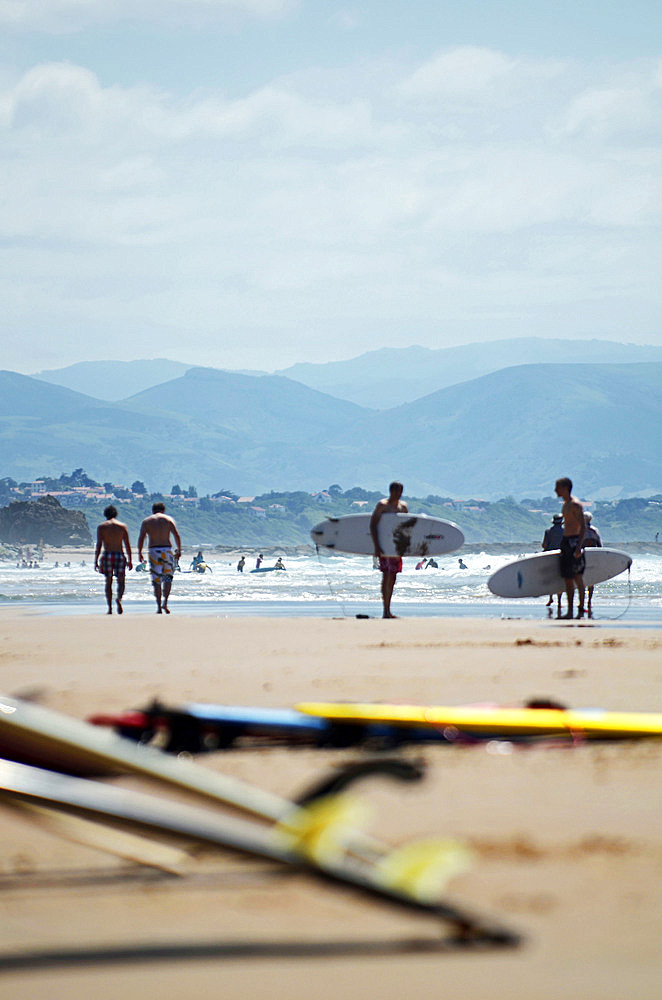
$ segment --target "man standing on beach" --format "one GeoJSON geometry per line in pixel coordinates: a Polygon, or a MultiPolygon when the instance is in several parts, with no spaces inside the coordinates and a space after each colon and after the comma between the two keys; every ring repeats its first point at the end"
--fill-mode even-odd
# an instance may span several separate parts
{"type": "MultiPolygon", "coordinates": [[[[585,514],[586,528],[583,543],[584,549],[593,547],[602,548],[602,540],[599,532],[592,523],[592,513],[586,510],[585,514]]],[[[587,614],[588,618],[593,618],[592,605],[594,586],[587,587],[587,614]]]]}
{"type": "Polygon", "coordinates": [[[174,519],[165,514],[165,504],[160,501],[152,505],[152,515],[142,522],[138,541],[139,559],[143,560],[143,546],[146,536],[149,540],[148,556],[150,572],[157,605],[157,613],[169,614],[168,601],[171,590],[174,572],[181,553],[181,539],[174,519]],[[173,536],[176,546],[174,553],[171,544],[171,535],[173,536]]]}
{"type": "Polygon", "coordinates": [[[402,483],[395,481],[389,485],[389,497],[381,499],[376,506],[370,519],[370,531],[374,546],[375,557],[379,560],[379,568],[382,574],[382,582],[381,589],[383,604],[383,618],[395,618],[390,609],[392,595],[397,575],[402,569],[402,561],[400,557],[385,556],[380,546],[378,536],[378,524],[383,514],[388,512],[397,513],[408,513],[408,505],[401,500],[403,489],[402,483]]]}
{"type": "MultiPolygon", "coordinates": [[[[563,517],[559,514],[554,514],[552,525],[545,530],[542,543],[542,550],[545,551],[560,549],[563,535],[563,517]]],[[[561,592],[557,596],[557,617],[561,618],[561,592]]],[[[546,607],[550,608],[549,615],[552,616],[552,608],[554,595],[550,594],[546,607]]]]}
{"type": "Polygon", "coordinates": [[[585,591],[583,577],[585,559],[582,546],[586,528],[583,506],[579,500],[571,494],[573,482],[566,476],[556,481],[555,492],[563,501],[562,513],[563,519],[563,536],[561,540],[561,574],[565,582],[568,610],[562,618],[573,619],[574,587],[578,589],[579,597],[578,620],[584,617],[584,601],[585,591]]]}
{"type": "Polygon", "coordinates": [[[122,599],[125,588],[125,571],[127,566],[132,570],[132,555],[127,525],[117,520],[119,511],[111,504],[104,511],[105,522],[98,526],[94,568],[99,572],[105,575],[105,590],[108,607],[108,614],[112,614],[112,585],[113,575],[117,580],[117,595],[116,602],[118,614],[123,614],[122,599]],[[100,558],[102,545],[104,550],[100,558]],[[126,549],[126,556],[122,550],[126,549]]]}

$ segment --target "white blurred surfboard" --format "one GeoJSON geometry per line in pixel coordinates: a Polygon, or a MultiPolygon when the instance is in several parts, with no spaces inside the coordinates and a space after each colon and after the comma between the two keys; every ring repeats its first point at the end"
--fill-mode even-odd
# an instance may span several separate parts
{"type": "MultiPolygon", "coordinates": [[[[506,598],[529,597],[538,597],[565,592],[565,583],[560,571],[560,550],[553,550],[519,559],[506,565],[491,575],[488,581],[489,590],[497,596],[506,598]]],[[[585,586],[592,586],[610,579],[631,568],[632,559],[627,553],[607,548],[589,548],[585,550],[586,566],[583,576],[585,586]]]]}
{"type": "MultiPolygon", "coordinates": [[[[381,549],[386,556],[414,556],[418,557],[447,554],[458,550],[464,542],[464,535],[458,526],[451,522],[421,514],[385,512],[381,517],[378,526],[378,535],[381,549]]],[[[373,555],[374,545],[370,532],[371,514],[357,514],[334,518],[329,518],[313,527],[310,537],[317,546],[349,553],[373,555]]]]}

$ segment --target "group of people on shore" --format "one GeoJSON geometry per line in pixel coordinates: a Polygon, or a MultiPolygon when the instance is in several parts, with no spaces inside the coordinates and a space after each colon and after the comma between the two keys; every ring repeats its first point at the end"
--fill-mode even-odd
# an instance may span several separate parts
{"type": "MultiPolygon", "coordinates": [[[[565,614],[561,615],[561,594],[558,595],[558,618],[573,619],[575,589],[580,597],[577,618],[592,617],[593,586],[588,588],[588,603],[585,608],[586,589],[583,578],[585,563],[584,548],[589,547],[602,547],[600,534],[591,524],[591,515],[572,493],[572,481],[564,476],[556,481],[555,492],[563,502],[561,514],[553,516],[553,524],[545,533],[542,544],[543,551],[560,549],[561,570],[568,606],[565,614]]],[[[148,540],[148,564],[159,614],[169,614],[168,602],[174,575],[181,553],[181,539],[174,519],[165,513],[165,504],[161,501],[153,503],[151,515],[142,522],[138,540],[138,554],[141,566],[145,563],[143,552],[144,541],[148,540]]],[[[122,600],[125,588],[125,572],[132,569],[132,553],[127,526],[118,520],[118,510],[110,504],[104,511],[105,521],[98,527],[94,567],[106,577],[105,591],[109,614],[113,613],[113,577],[118,581],[115,602],[118,615],[123,613],[122,600]]],[[[374,555],[382,575],[381,590],[384,618],[396,618],[391,611],[391,600],[397,576],[402,570],[402,557],[384,555],[378,537],[378,524],[384,513],[408,513],[408,506],[402,499],[404,488],[402,483],[395,481],[389,485],[389,496],[378,502],[371,516],[370,531],[374,546],[374,555]]],[[[237,566],[239,573],[243,571],[246,559],[242,556],[237,566]]],[[[255,568],[260,568],[264,557],[260,553],[255,568]]],[[[285,569],[280,558],[274,569],[285,569]]],[[[554,595],[550,595],[548,605],[550,613],[554,595]]],[[[467,568],[460,558],[460,568],[467,568]]],[[[423,568],[424,560],[415,567],[423,568]]]]}
{"type": "MultiPolygon", "coordinates": [[[[545,531],[542,544],[543,551],[560,549],[561,575],[564,579],[567,604],[566,614],[561,613],[561,594],[557,594],[557,618],[571,620],[574,616],[573,608],[575,589],[580,600],[576,619],[593,618],[592,602],[594,587],[585,588],[583,577],[586,565],[585,548],[602,547],[602,541],[598,530],[592,526],[592,513],[584,510],[580,501],[572,495],[573,484],[569,478],[564,477],[556,481],[555,488],[556,493],[563,501],[562,513],[554,516],[552,526],[545,531]]],[[[554,595],[550,595],[547,604],[551,617],[554,595]]]]}
{"type": "MultiPolygon", "coordinates": [[[[174,519],[165,513],[165,505],[161,500],[152,504],[152,514],[142,522],[138,540],[138,555],[140,564],[144,564],[143,548],[146,538],[148,542],[148,563],[157,606],[157,614],[169,614],[168,602],[174,575],[181,553],[181,539],[174,519]]],[[[123,613],[122,600],[124,594],[126,569],[132,570],[132,552],[127,525],[118,520],[118,511],[112,504],[104,509],[105,521],[98,526],[94,568],[105,576],[105,592],[109,614],[113,614],[113,576],[117,583],[116,597],[115,601],[118,615],[123,613]]]]}
{"type": "MultiPolygon", "coordinates": [[[[561,615],[561,594],[558,595],[558,618],[570,619],[574,617],[574,595],[576,589],[579,596],[577,618],[592,617],[593,586],[585,588],[583,577],[585,566],[584,548],[589,547],[603,547],[598,530],[591,526],[591,512],[585,512],[582,503],[572,495],[573,482],[567,477],[562,477],[555,482],[555,493],[563,502],[561,513],[554,516],[552,527],[546,530],[542,545],[543,550],[560,549],[561,575],[564,581],[568,608],[565,614],[561,615]],[[586,593],[589,602],[585,608],[586,593]]],[[[378,524],[384,513],[408,513],[408,505],[402,500],[403,484],[395,480],[389,487],[389,496],[378,502],[371,516],[370,531],[374,546],[374,554],[382,574],[381,592],[384,618],[394,618],[391,609],[391,600],[397,576],[402,570],[401,557],[385,556],[380,545],[378,535],[378,524]]],[[[426,564],[423,559],[415,568],[420,570],[426,564]]],[[[554,595],[550,595],[548,605],[550,613],[554,595]]],[[[460,569],[467,569],[466,564],[459,558],[460,569]]]]}
{"type": "MultiPolygon", "coordinates": [[[[156,601],[158,614],[171,614],[168,605],[175,571],[179,569],[179,560],[181,556],[181,539],[175,520],[165,513],[165,504],[160,500],[152,505],[152,514],[142,522],[138,540],[138,558],[137,571],[149,568],[156,601]],[[148,539],[147,563],[143,554],[143,546],[148,539]]],[[[123,614],[122,601],[126,583],[126,570],[133,569],[133,559],[128,527],[118,519],[118,511],[112,504],[104,509],[105,521],[98,526],[94,568],[105,577],[105,593],[109,614],[113,614],[113,577],[116,581],[115,603],[117,614],[123,614]]],[[[200,550],[191,562],[191,572],[212,572],[205,560],[203,554],[200,550]]],[[[286,570],[282,557],[278,557],[273,569],[286,570]]],[[[243,555],[237,565],[237,570],[242,573],[246,560],[243,555]]],[[[256,569],[260,569],[265,557],[260,553],[256,561],[256,569]]]]}

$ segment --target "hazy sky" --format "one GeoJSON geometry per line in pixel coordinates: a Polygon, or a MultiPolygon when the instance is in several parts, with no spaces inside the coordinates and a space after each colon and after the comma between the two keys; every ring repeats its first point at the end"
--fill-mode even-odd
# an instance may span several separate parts
{"type": "Polygon", "coordinates": [[[662,345],[662,6],[658,0],[549,0],[410,0],[349,3],[307,0],[0,0],[0,269],[3,339],[0,367],[29,372],[85,360],[160,357],[220,367],[274,369],[299,361],[336,361],[382,346],[445,346],[515,336],[593,337],[662,345]]]}

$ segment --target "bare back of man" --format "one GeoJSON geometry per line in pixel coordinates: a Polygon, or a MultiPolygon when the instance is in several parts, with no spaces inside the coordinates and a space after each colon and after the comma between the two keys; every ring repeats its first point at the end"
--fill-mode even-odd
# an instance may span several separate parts
{"type": "Polygon", "coordinates": [[[389,557],[385,556],[380,546],[378,536],[378,524],[384,513],[408,513],[408,505],[402,500],[403,486],[398,482],[392,482],[389,487],[389,497],[381,499],[377,504],[371,517],[370,526],[370,531],[374,546],[375,557],[379,560],[379,567],[382,574],[382,582],[381,589],[383,605],[383,618],[395,618],[390,609],[392,595],[397,575],[402,570],[402,559],[398,557],[389,557]]]}
{"type": "Polygon", "coordinates": [[[174,519],[165,514],[165,505],[160,501],[153,505],[152,514],[142,522],[138,541],[139,559],[143,560],[143,546],[146,538],[149,543],[148,553],[150,570],[157,606],[157,613],[169,614],[168,601],[170,595],[175,567],[181,554],[181,539],[174,519]],[[176,548],[172,550],[171,537],[174,539],[176,548]]]}
{"type": "Polygon", "coordinates": [[[127,526],[117,519],[117,510],[112,506],[105,508],[104,516],[108,519],[98,526],[94,568],[105,575],[106,583],[105,590],[108,607],[108,614],[112,614],[112,585],[113,575],[117,580],[117,595],[116,602],[118,615],[123,613],[122,600],[125,588],[125,568],[132,569],[132,556],[128,530],[127,526]]]}

